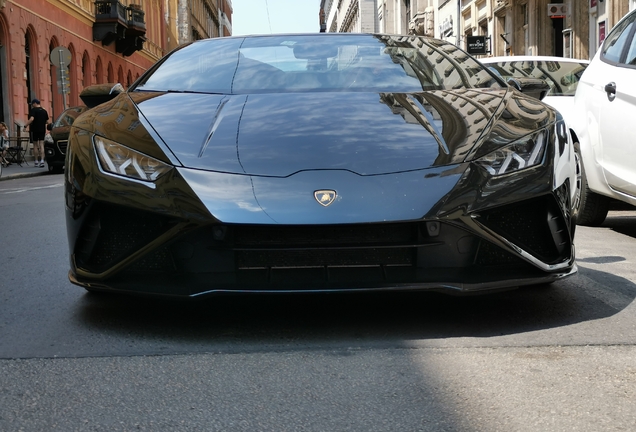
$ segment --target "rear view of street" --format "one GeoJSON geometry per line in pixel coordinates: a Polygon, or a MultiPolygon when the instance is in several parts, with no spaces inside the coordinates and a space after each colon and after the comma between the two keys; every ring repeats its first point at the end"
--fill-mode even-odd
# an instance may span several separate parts
{"type": "Polygon", "coordinates": [[[221,296],[197,302],[181,302],[122,296],[90,294],[68,282],[68,250],[65,227],[61,174],[0,181],[0,263],[0,430],[5,431],[332,431],[619,431],[636,429],[636,307],[636,212],[630,209],[612,211],[601,228],[577,227],[576,242],[579,274],[554,284],[482,296],[456,297],[432,293],[414,293],[221,296]]]}

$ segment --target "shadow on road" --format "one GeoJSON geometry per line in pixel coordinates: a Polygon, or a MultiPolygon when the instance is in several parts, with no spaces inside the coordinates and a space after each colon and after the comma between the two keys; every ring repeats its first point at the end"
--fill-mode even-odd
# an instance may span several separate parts
{"type": "MultiPolygon", "coordinates": [[[[80,325],[90,326],[100,331],[137,337],[161,338],[164,342],[209,343],[237,342],[269,344],[314,342],[324,340],[333,343],[372,342],[376,343],[397,341],[463,337],[489,337],[541,330],[609,317],[618,312],[616,304],[610,305],[578,288],[584,277],[577,275],[549,286],[530,287],[501,293],[478,296],[457,297],[434,293],[390,293],[271,295],[228,295],[192,302],[173,301],[104,294],[87,294],[80,299],[79,310],[80,325]]],[[[626,307],[636,296],[636,286],[628,280],[622,280],[624,302],[617,306],[626,307]]],[[[616,284],[616,276],[595,272],[593,276],[595,280],[606,278],[616,284]]]]}
{"type": "Polygon", "coordinates": [[[613,230],[617,232],[631,237],[636,238],[636,207],[626,203],[615,200],[610,201],[610,211],[602,226],[613,230]]]}
{"type": "Polygon", "coordinates": [[[617,211],[610,213],[610,215],[605,221],[602,226],[613,230],[617,232],[636,239],[636,211],[623,211],[619,212],[617,211]]]}

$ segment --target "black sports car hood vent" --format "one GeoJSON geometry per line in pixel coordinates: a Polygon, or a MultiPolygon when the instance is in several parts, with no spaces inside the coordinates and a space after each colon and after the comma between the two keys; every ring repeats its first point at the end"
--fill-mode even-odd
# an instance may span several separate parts
{"type": "Polygon", "coordinates": [[[168,93],[149,98],[135,92],[130,95],[137,102],[140,112],[183,165],[189,168],[263,176],[285,177],[304,170],[346,170],[362,175],[374,175],[408,171],[461,162],[488,133],[491,118],[501,115],[502,100],[511,94],[505,90],[465,90],[433,91],[414,94],[345,92],[337,93],[305,93],[226,95],[168,93]]]}

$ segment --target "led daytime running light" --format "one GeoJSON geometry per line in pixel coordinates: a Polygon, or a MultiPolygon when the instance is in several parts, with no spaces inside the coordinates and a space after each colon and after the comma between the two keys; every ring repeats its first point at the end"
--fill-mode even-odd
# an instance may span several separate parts
{"type": "Polygon", "coordinates": [[[97,155],[102,169],[107,172],[139,180],[152,182],[156,180],[162,175],[169,171],[172,167],[156,159],[133,150],[129,148],[99,136],[94,136],[94,143],[97,155]]]}
{"type": "Polygon", "coordinates": [[[541,130],[541,131],[500,148],[477,160],[476,162],[488,171],[491,176],[498,176],[508,174],[538,165],[542,162],[549,134],[547,130],[541,130]]]}

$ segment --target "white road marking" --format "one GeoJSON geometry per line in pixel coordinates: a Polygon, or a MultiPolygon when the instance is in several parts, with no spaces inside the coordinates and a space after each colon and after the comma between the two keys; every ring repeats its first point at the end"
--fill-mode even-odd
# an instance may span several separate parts
{"type": "Polygon", "coordinates": [[[59,183],[61,184],[56,184],[52,185],[36,187],[23,188],[0,190],[0,195],[27,192],[35,190],[39,190],[46,189],[61,187],[63,186],[63,183],[59,183]]]}

